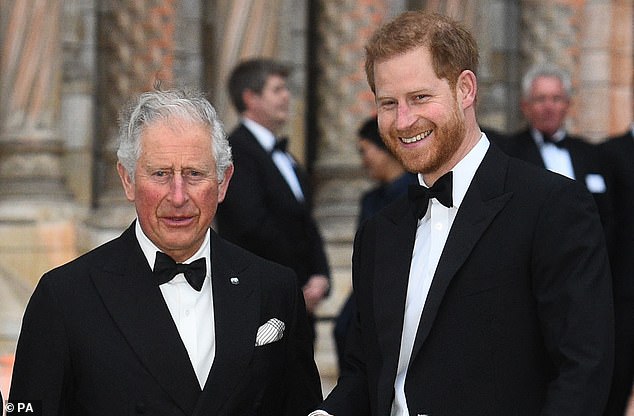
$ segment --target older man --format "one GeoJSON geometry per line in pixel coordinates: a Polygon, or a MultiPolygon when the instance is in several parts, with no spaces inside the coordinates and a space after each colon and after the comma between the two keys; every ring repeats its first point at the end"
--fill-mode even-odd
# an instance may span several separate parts
{"type": "Polygon", "coordinates": [[[11,399],[41,401],[44,415],[119,415],[138,414],[161,415],[298,415],[318,403],[321,395],[303,299],[293,271],[255,256],[219,238],[210,228],[218,203],[222,201],[233,172],[230,148],[214,108],[199,94],[180,91],[152,91],[144,94],[122,116],[117,167],[127,199],[135,204],[137,219],[121,236],[68,263],[43,275],[27,307],[18,344],[11,388],[11,399]]]}

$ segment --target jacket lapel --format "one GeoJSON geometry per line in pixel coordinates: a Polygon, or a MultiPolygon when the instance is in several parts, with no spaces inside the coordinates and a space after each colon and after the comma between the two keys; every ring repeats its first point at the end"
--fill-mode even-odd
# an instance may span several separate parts
{"type": "Polygon", "coordinates": [[[492,145],[477,171],[456,216],[438,264],[423,311],[416,336],[411,358],[413,360],[430,332],[448,286],[458,271],[465,262],[480,238],[498,213],[505,205],[511,197],[511,193],[504,193],[504,180],[508,166],[508,157],[504,156],[498,149],[492,145]]]}
{"type": "Polygon", "coordinates": [[[378,340],[384,359],[380,372],[377,401],[380,414],[388,414],[392,400],[394,380],[396,376],[405,308],[408,280],[412,254],[417,228],[417,220],[414,214],[413,204],[404,196],[399,203],[386,209],[376,220],[386,222],[377,226],[380,231],[375,237],[377,242],[371,261],[375,261],[374,280],[374,318],[376,322],[378,340]]]}
{"type": "Polygon", "coordinates": [[[187,352],[158,286],[154,281],[151,270],[136,240],[133,223],[119,239],[120,243],[112,260],[120,259],[121,261],[111,261],[112,265],[98,268],[90,275],[106,307],[134,352],[149,372],[182,410],[186,414],[191,414],[200,393],[200,388],[187,352]]]}
{"type": "Polygon", "coordinates": [[[214,414],[218,414],[229,398],[244,375],[255,347],[255,335],[259,324],[260,297],[256,295],[259,291],[259,280],[255,279],[246,259],[242,258],[228,243],[220,239],[213,230],[211,234],[212,260],[212,280],[214,308],[216,351],[214,362],[194,414],[214,414]]]}

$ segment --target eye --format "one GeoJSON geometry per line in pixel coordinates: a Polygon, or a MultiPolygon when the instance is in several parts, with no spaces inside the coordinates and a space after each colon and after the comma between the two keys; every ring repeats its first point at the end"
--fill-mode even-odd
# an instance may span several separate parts
{"type": "Polygon", "coordinates": [[[394,108],[397,104],[396,100],[388,99],[384,99],[377,102],[379,108],[385,110],[389,109],[394,108]]]}
{"type": "Polygon", "coordinates": [[[171,173],[167,170],[155,170],[157,171],[153,171],[151,175],[154,177],[159,178],[164,178],[169,176],[170,174],[171,173]]]}
{"type": "Polygon", "coordinates": [[[190,182],[195,182],[200,181],[208,177],[208,173],[200,170],[194,169],[185,169],[182,173],[184,179],[190,182]]]}

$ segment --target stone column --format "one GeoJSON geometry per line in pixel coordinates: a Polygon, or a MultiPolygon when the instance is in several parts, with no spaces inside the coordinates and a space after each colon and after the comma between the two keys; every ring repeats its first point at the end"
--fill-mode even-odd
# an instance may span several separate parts
{"type": "Polygon", "coordinates": [[[608,1],[598,0],[586,0],[581,25],[579,71],[579,81],[575,99],[578,109],[575,124],[579,132],[594,141],[625,131],[632,119],[633,46],[634,5],[631,0],[608,1]]]}
{"type": "Polygon", "coordinates": [[[59,116],[61,69],[60,24],[62,0],[25,0],[4,2],[2,6],[2,17],[0,31],[0,187],[0,200],[3,212],[12,211],[13,202],[17,200],[40,201],[66,201],[70,195],[64,184],[60,163],[63,147],[59,135],[59,116]]]}
{"type": "MultiPolygon", "coordinates": [[[[324,318],[336,317],[351,288],[351,264],[352,242],[356,228],[360,195],[370,185],[362,168],[356,146],[356,132],[361,122],[367,117],[375,113],[374,97],[367,84],[364,68],[364,44],[382,21],[397,11],[392,11],[393,3],[381,0],[365,1],[346,0],[337,2],[323,0],[316,2],[314,43],[316,51],[309,65],[314,67],[315,76],[310,81],[319,86],[314,99],[314,125],[316,140],[314,169],[315,183],[315,213],[327,244],[333,276],[333,285],[330,298],[320,306],[319,315],[324,318]]],[[[323,377],[336,376],[337,370],[333,346],[318,345],[320,368],[323,377]]],[[[322,331],[327,337],[322,338],[331,342],[333,321],[324,321],[322,331]]]]}
{"type": "MultiPolygon", "coordinates": [[[[573,91],[576,91],[579,83],[579,61],[580,57],[579,40],[585,0],[523,0],[521,4],[520,16],[521,24],[520,50],[522,61],[522,75],[531,65],[541,62],[548,62],[556,64],[570,73],[573,85],[573,91]]],[[[578,128],[579,116],[579,104],[578,97],[573,96],[572,103],[568,116],[568,129],[573,132],[580,133],[578,128]]]]}
{"type": "Polygon", "coordinates": [[[4,354],[12,353],[24,307],[33,287],[43,272],[75,256],[73,217],[74,213],[73,198],[65,185],[62,164],[64,148],[60,133],[61,50],[60,33],[63,0],[22,0],[18,1],[0,1],[0,361],[4,359],[4,354]]]}
{"type": "Polygon", "coordinates": [[[116,156],[118,124],[118,114],[123,105],[136,94],[152,89],[156,81],[169,88],[173,81],[175,39],[175,2],[171,0],[132,1],[128,0],[103,0],[98,4],[97,19],[97,100],[93,196],[94,211],[88,222],[89,232],[85,244],[90,247],[117,236],[135,216],[133,205],[126,200],[116,169],[116,156]]]}

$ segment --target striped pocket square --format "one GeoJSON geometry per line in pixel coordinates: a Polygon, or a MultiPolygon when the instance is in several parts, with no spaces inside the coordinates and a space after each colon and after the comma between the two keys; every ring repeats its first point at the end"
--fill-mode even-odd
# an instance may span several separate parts
{"type": "Polygon", "coordinates": [[[256,338],[255,346],[260,346],[268,344],[282,339],[285,327],[285,323],[276,318],[270,318],[266,323],[259,327],[256,338]]]}

